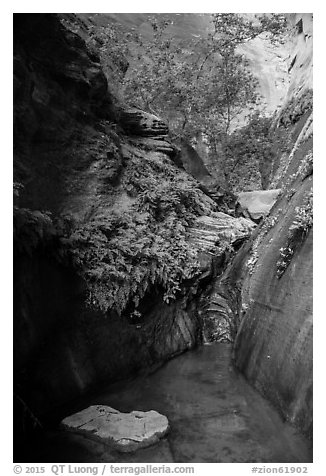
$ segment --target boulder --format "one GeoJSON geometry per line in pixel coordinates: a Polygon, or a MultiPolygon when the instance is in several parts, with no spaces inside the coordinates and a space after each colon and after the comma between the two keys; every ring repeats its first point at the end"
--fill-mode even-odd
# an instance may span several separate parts
{"type": "Polygon", "coordinates": [[[122,413],[108,406],[98,405],[94,405],[83,410],[64,419],[62,422],[63,427],[68,430],[86,434],[93,438],[98,439],[122,452],[131,452],[154,444],[167,434],[169,427],[168,419],[163,415],[153,410],[145,412],[141,411],[133,411],[130,413],[122,413]]]}
{"type": "Polygon", "coordinates": [[[262,218],[268,214],[272,207],[275,203],[282,189],[274,189],[270,190],[260,190],[256,191],[244,192],[239,193],[236,208],[240,208],[246,217],[250,218],[255,221],[258,221],[262,218]]]}

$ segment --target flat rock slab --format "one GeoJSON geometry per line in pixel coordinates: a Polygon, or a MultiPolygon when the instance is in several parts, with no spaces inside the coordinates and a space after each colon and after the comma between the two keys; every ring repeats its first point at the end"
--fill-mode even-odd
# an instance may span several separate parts
{"type": "Polygon", "coordinates": [[[63,427],[68,430],[86,434],[91,437],[97,439],[114,447],[121,452],[131,452],[154,444],[167,434],[169,427],[168,419],[163,415],[153,410],[145,412],[139,411],[134,411],[130,413],[122,413],[117,410],[107,406],[99,405],[95,405],[89,407],[82,411],[65,418],[62,422],[63,427]]]}
{"type": "Polygon", "coordinates": [[[243,192],[239,193],[238,198],[238,202],[243,210],[248,213],[249,217],[254,220],[258,220],[266,216],[276,201],[282,189],[272,189],[270,190],[262,190],[247,192],[243,192]]]}

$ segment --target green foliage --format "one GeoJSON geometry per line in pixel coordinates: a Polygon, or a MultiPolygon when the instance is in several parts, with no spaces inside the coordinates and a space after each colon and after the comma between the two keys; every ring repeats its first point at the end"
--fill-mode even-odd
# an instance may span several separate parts
{"type": "Polygon", "coordinates": [[[296,177],[300,176],[303,181],[307,176],[308,176],[312,174],[313,170],[313,153],[310,151],[303,159],[298,170],[296,174],[296,177]]]}
{"type": "Polygon", "coordinates": [[[246,61],[241,54],[236,53],[234,40],[230,37],[221,39],[217,36],[221,34],[216,23],[215,32],[199,39],[191,39],[175,41],[166,31],[171,20],[161,18],[162,21],[152,20],[153,36],[150,41],[144,44],[144,51],[138,55],[138,62],[132,65],[124,81],[125,100],[136,102],[139,107],[149,110],[165,118],[175,134],[193,137],[196,131],[200,130],[207,135],[215,134],[217,130],[228,130],[232,121],[248,104],[256,104],[258,97],[256,87],[258,82],[249,71],[246,61]]]}
{"type": "Polygon", "coordinates": [[[296,213],[292,225],[290,226],[287,238],[287,243],[285,247],[280,249],[280,258],[277,262],[277,277],[281,278],[290,263],[295,251],[305,238],[307,235],[313,224],[313,193],[312,190],[305,194],[303,201],[302,206],[296,207],[295,211],[296,213]]]}
{"type": "Polygon", "coordinates": [[[97,217],[85,225],[76,224],[73,230],[67,233],[62,242],[72,259],[73,265],[86,282],[89,293],[89,304],[100,308],[105,312],[111,309],[121,314],[128,308],[138,312],[137,307],[146,293],[154,287],[161,292],[165,301],[170,302],[182,289],[183,282],[194,277],[200,268],[196,258],[197,252],[187,240],[187,229],[196,216],[208,211],[209,201],[198,188],[196,182],[184,172],[175,169],[172,163],[161,154],[152,153],[130,158],[121,178],[121,186],[133,198],[131,210],[124,212],[117,210],[102,218],[97,217]]]}
{"type": "Polygon", "coordinates": [[[258,92],[258,80],[251,72],[247,60],[237,47],[261,35],[275,41],[281,38],[286,26],[286,16],[275,14],[252,15],[229,13],[211,14],[211,25],[205,34],[183,38],[172,36],[172,15],[156,14],[148,17],[147,35],[143,37],[133,29],[128,30],[121,25],[113,23],[104,28],[91,27],[91,42],[99,48],[104,68],[111,80],[114,65],[119,65],[124,57],[128,64],[125,68],[118,68],[116,78],[119,84],[119,93],[125,102],[158,115],[168,123],[171,134],[175,137],[184,137],[191,141],[200,133],[209,148],[212,163],[219,161],[217,167],[213,164],[211,168],[225,175],[225,185],[231,190],[250,190],[254,188],[266,188],[271,170],[273,157],[277,150],[277,137],[272,138],[266,127],[268,119],[251,117],[250,125],[238,134],[230,134],[233,126],[240,116],[256,109],[260,102],[260,96],[258,92]]]}
{"type": "Polygon", "coordinates": [[[290,246],[288,246],[280,248],[280,258],[277,262],[277,272],[276,274],[278,279],[280,279],[289,265],[291,261],[294,251],[290,246]]]}
{"type": "Polygon", "coordinates": [[[89,303],[99,307],[105,312],[112,308],[120,315],[131,302],[137,308],[139,303],[151,286],[158,286],[164,291],[164,298],[166,302],[175,298],[176,294],[181,288],[181,282],[194,276],[198,270],[194,252],[186,240],[186,230],[174,213],[169,214],[162,224],[157,224],[149,212],[136,213],[131,214],[113,215],[101,223],[97,221],[77,228],[64,242],[70,249],[74,264],[86,281],[89,291],[89,303]]]}
{"type": "Polygon", "coordinates": [[[286,196],[287,201],[290,201],[292,197],[293,197],[296,192],[297,191],[293,188],[291,188],[287,191],[286,196]]]}
{"type": "MultiPolygon", "coordinates": [[[[63,232],[59,257],[71,260],[76,270],[85,281],[89,294],[89,304],[101,308],[104,312],[115,310],[119,315],[131,308],[137,317],[139,303],[153,287],[161,292],[166,303],[180,294],[184,282],[194,277],[200,271],[193,245],[187,241],[187,230],[196,216],[207,213],[211,205],[192,178],[175,168],[163,154],[147,153],[140,156],[132,155],[121,172],[119,185],[132,199],[132,209],[124,212],[113,210],[109,216],[94,218],[86,224],[63,218],[54,230],[51,218],[45,213],[21,209],[16,211],[15,233],[23,247],[30,252],[46,238],[63,232]]],[[[175,135],[184,135],[192,138],[200,131],[211,146],[229,136],[232,122],[248,106],[255,107],[259,100],[257,81],[250,72],[246,60],[237,51],[237,46],[269,28],[273,35],[279,24],[272,25],[267,18],[252,22],[237,14],[217,14],[212,16],[212,31],[205,36],[185,40],[173,38],[169,32],[171,20],[163,15],[154,15],[148,19],[153,33],[149,39],[145,39],[135,32],[112,23],[105,28],[90,27],[88,44],[99,51],[105,74],[116,82],[123,101],[155,113],[166,119],[175,135]]],[[[271,151],[266,123],[258,119],[226,142],[225,152],[230,173],[242,175],[240,164],[257,160],[263,151],[266,158],[271,151]],[[259,147],[254,141],[255,134],[261,138],[259,147]]]]}
{"type": "Polygon", "coordinates": [[[290,144],[290,140],[286,132],[282,129],[276,129],[272,127],[272,119],[262,116],[259,112],[253,114],[250,118],[248,124],[243,127],[236,130],[231,134],[225,137],[221,141],[222,148],[220,148],[223,158],[223,170],[230,188],[235,192],[247,190],[249,191],[261,188],[267,188],[270,174],[272,169],[274,158],[278,155],[288,151],[290,144]]]}
{"type": "Polygon", "coordinates": [[[290,232],[293,236],[294,232],[300,231],[301,235],[306,235],[313,224],[313,192],[309,191],[305,196],[302,206],[295,209],[296,213],[294,220],[290,228],[290,232]]]}
{"type": "Polygon", "coordinates": [[[120,63],[123,57],[127,59],[128,67],[117,74],[124,100],[129,103],[159,115],[169,123],[170,130],[177,135],[193,137],[199,130],[210,138],[221,132],[228,133],[232,122],[244,108],[254,107],[260,99],[257,90],[258,81],[250,72],[247,61],[237,50],[237,46],[265,32],[272,38],[277,37],[285,27],[285,16],[273,14],[257,16],[249,19],[242,14],[215,14],[211,16],[211,26],[206,34],[191,36],[185,39],[173,37],[170,29],[173,19],[170,15],[156,14],[147,18],[152,32],[145,38],[131,30],[127,31],[122,25],[112,23],[106,29],[95,27],[90,28],[91,42],[99,48],[105,71],[112,71],[112,65],[120,63]]]}
{"type": "Polygon", "coordinates": [[[103,66],[112,83],[112,76],[119,85],[117,89],[121,98],[130,105],[136,106],[162,117],[168,123],[172,136],[185,137],[190,141],[201,134],[209,148],[213,162],[219,161],[217,173],[224,173],[227,187],[236,191],[255,188],[266,187],[271,169],[273,156],[277,151],[275,138],[271,138],[265,127],[268,120],[251,118],[249,127],[238,134],[231,134],[232,126],[244,112],[254,111],[260,103],[260,96],[258,92],[258,79],[251,73],[248,62],[237,47],[261,35],[275,41],[281,38],[287,25],[285,16],[277,14],[254,15],[250,14],[219,13],[211,15],[211,23],[206,33],[181,38],[173,35],[173,17],[168,14],[154,14],[148,17],[147,33],[143,36],[134,30],[113,22],[106,27],[90,27],[90,44],[99,50],[103,66]]]}
{"type": "Polygon", "coordinates": [[[250,275],[252,275],[254,271],[255,267],[259,257],[258,252],[258,241],[255,241],[253,244],[249,258],[247,261],[246,265],[248,269],[250,275]]]}
{"type": "Polygon", "coordinates": [[[308,111],[311,111],[313,107],[313,92],[311,89],[307,89],[304,93],[299,96],[301,97],[294,97],[287,103],[286,107],[282,109],[282,112],[279,121],[281,125],[288,126],[295,123],[299,121],[302,116],[308,111]]]}
{"type": "Polygon", "coordinates": [[[103,27],[91,25],[88,28],[89,37],[87,43],[89,48],[99,54],[104,73],[105,73],[109,80],[111,87],[116,83],[115,94],[120,95],[120,86],[123,81],[124,77],[129,65],[128,60],[132,53],[132,45],[141,42],[136,32],[127,30],[120,24],[110,23],[107,27],[103,27]]]}
{"type": "Polygon", "coordinates": [[[146,156],[136,157],[132,157],[129,161],[121,181],[123,188],[127,190],[128,194],[133,197],[137,197],[138,201],[135,207],[140,211],[150,212],[157,221],[161,221],[169,212],[174,212],[185,225],[196,215],[207,213],[210,207],[209,200],[198,188],[197,182],[190,176],[187,173],[177,170],[173,164],[169,159],[156,154],[147,154],[146,156]]]}
{"type": "Polygon", "coordinates": [[[149,212],[158,221],[163,221],[168,214],[173,213],[180,219],[183,224],[187,225],[195,215],[203,214],[205,211],[205,204],[202,193],[198,189],[194,187],[194,181],[185,175],[166,178],[162,180],[152,180],[147,183],[146,189],[141,181],[142,190],[139,194],[137,207],[139,211],[149,212]]]}
{"type": "Polygon", "coordinates": [[[287,30],[287,21],[285,15],[272,13],[273,14],[252,15],[248,14],[240,15],[236,13],[217,13],[212,15],[215,29],[215,33],[219,33],[221,44],[227,44],[228,48],[235,48],[239,45],[251,40],[264,33],[268,34],[269,38],[275,41],[279,40],[281,35],[287,30]]]}

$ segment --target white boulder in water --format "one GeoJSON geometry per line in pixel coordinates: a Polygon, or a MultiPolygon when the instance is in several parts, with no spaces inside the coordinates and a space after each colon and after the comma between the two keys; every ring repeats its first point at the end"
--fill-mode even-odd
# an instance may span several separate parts
{"type": "Polygon", "coordinates": [[[130,413],[122,413],[117,410],[107,406],[99,405],[94,405],[83,410],[66,418],[62,421],[62,425],[68,430],[86,434],[93,438],[99,439],[104,442],[113,446],[118,450],[124,452],[131,452],[149,446],[158,442],[161,438],[165,436],[169,429],[168,419],[163,415],[153,410],[145,412],[139,411],[133,411],[130,413]]]}

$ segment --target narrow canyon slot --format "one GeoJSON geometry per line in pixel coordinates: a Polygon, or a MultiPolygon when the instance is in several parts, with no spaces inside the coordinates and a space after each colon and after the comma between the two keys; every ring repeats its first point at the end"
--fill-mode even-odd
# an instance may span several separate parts
{"type": "Polygon", "coordinates": [[[312,14],[164,13],[105,13],[79,14],[14,13],[14,405],[14,462],[127,463],[307,463],[312,462],[312,277],[313,259],[312,42],[312,14]]]}

